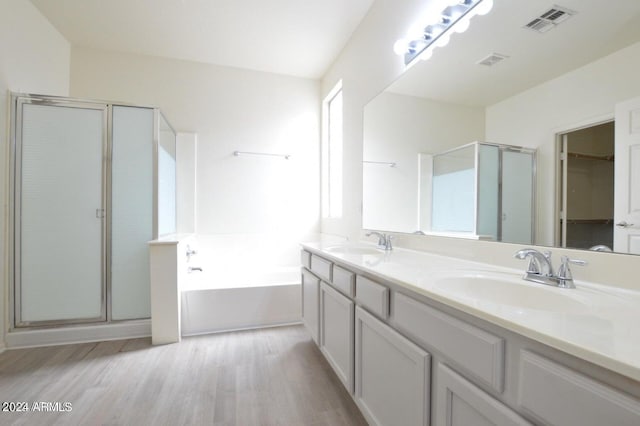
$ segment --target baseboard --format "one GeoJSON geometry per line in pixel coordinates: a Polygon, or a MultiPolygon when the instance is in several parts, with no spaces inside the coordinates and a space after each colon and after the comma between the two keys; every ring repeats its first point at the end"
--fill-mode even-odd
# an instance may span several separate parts
{"type": "Polygon", "coordinates": [[[6,334],[6,341],[7,349],[47,346],[81,343],[148,337],[151,335],[151,323],[150,319],[129,321],[108,324],[74,326],[55,328],[23,330],[14,330],[6,334]]]}
{"type": "Polygon", "coordinates": [[[296,325],[300,325],[303,323],[300,321],[296,321],[292,322],[286,322],[270,324],[265,324],[238,328],[226,329],[222,329],[209,331],[195,332],[183,334],[180,336],[185,337],[191,337],[205,335],[225,333],[234,332],[254,330],[270,328],[283,327],[291,326],[296,325]]]}

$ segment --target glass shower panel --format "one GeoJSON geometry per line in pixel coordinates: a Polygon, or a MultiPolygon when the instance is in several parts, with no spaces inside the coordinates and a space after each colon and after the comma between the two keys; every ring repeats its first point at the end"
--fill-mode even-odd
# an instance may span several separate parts
{"type": "Polygon", "coordinates": [[[531,244],[533,239],[532,232],[534,220],[533,214],[534,210],[533,184],[534,172],[534,158],[533,153],[504,150],[502,160],[502,241],[524,244],[531,244]]]}
{"type": "Polygon", "coordinates": [[[159,128],[158,167],[158,235],[164,235],[175,233],[177,224],[176,215],[176,134],[165,119],[163,115],[159,114],[160,119],[159,128]]]}
{"type": "Polygon", "coordinates": [[[97,109],[24,103],[21,110],[22,118],[20,145],[18,149],[20,171],[16,179],[21,191],[16,226],[18,253],[16,300],[16,324],[21,325],[44,321],[65,321],[85,319],[105,319],[104,298],[103,229],[103,155],[105,139],[106,106],[97,109]]]}
{"type": "Polygon", "coordinates": [[[432,224],[432,231],[441,232],[475,232],[475,223],[476,199],[475,192],[476,180],[475,153],[476,145],[471,145],[437,155],[433,157],[432,224]]]}
{"type": "Polygon", "coordinates": [[[432,197],[433,159],[433,154],[418,153],[419,163],[419,203],[418,207],[419,211],[419,225],[418,230],[423,231],[431,231],[432,197]]]}
{"type": "Polygon", "coordinates": [[[479,181],[478,190],[478,228],[477,233],[484,237],[489,237],[493,240],[499,240],[499,186],[500,164],[500,151],[499,146],[478,144],[478,163],[478,177],[479,181]]]}
{"type": "Polygon", "coordinates": [[[149,108],[113,106],[112,135],[112,169],[111,266],[111,318],[115,320],[146,318],[150,316],[150,290],[149,263],[147,242],[153,239],[153,200],[154,110],[149,108]]]}

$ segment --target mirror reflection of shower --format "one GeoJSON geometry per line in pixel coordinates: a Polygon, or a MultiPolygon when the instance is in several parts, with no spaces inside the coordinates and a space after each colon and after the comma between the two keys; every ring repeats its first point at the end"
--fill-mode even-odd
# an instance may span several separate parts
{"type": "Polygon", "coordinates": [[[526,244],[533,243],[535,231],[535,188],[536,159],[534,150],[516,146],[479,142],[475,142],[438,154],[420,156],[420,230],[435,234],[453,234],[470,238],[526,244]]]}

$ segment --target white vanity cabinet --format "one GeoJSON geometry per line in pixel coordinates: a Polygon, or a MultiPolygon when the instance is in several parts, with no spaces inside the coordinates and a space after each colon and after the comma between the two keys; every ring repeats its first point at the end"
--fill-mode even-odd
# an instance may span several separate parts
{"type": "Polygon", "coordinates": [[[302,309],[302,319],[303,323],[316,343],[316,345],[319,341],[319,327],[320,323],[319,312],[319,303],[320,279],[306,269],[303,268],[301,273],[302,309]]]}
{"type": "Polygon", "coordinates": [[[355,360],[355,400],[370,425],[428,425],[430,414],[430,355],[413,343],[360,307],[357,306],[355,320],[356,329],[355,360]]]}
{"type": "Polygon", "coordinates": [[[319,347],[345,387],[349,392],[353,393],[354,365],[354,312],[355,304],[351,299],[341,294],[326,283],[322,281],[320,291],[320,332],[319,347]]]}
{"type": "Polygon", "coordinates": [[[590,426],[613,425],[640,426],[640,383],[524,336],[437,301],[412,289],[370,272],[362,265],[353,267],[347,262],[314,252],[303,256],[303,319],[312,336],[370,424],[375,425],[424,425],[447,426],[519,425],[590,426]]]}

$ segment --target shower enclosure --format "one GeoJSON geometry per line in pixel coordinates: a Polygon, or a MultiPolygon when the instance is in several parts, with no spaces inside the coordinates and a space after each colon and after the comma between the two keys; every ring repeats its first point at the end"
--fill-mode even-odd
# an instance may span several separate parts
{"type": "Polygon", "coordinates": [[[47,326],[76,323],[107,322],[146,318],[150,316],[148,241],[160,235],[175,232],[175,133],[157,108],[36,95],[11,94],[10,187],[10,308],[12,328],[47,326]]]}
{"type": "Polygon", "coordinates": [[[431,175],[431,231],[436,232],[466,234],[497,241],[520,243],[533,243],[535,217],[535,187],[536,159],[534,150],[515,146],[482,142],[475,142],[433,156],[431,175]]]}

